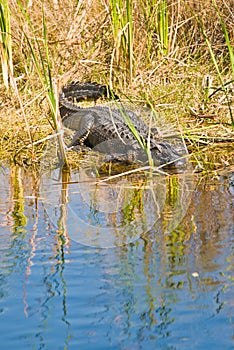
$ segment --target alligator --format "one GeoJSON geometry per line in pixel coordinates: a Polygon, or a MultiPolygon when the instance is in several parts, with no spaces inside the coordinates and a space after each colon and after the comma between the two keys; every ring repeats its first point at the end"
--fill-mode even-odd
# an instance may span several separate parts
{"type": "Polygon", "coordinates": [[[184,165],[185,159],[185,149],[160,139],[156,128],[151,128],[134,112],[124,106],[116,95],[106,86],[95,83],[87,82],[83,83],[77,82],[72,82],[61,89],[59,96],[60,113],[63,125],[67,128],[73,130],[75,134],[68,148],[73,148],[79,150],[85,147],[92,148],[107,155],[107,160],[120,162],[133,163],[137,161],[146,162],[149,156],[149,149],[150,151],[150,156],[156,166],[163,165],[180,166],[184,165]],[[101,97],[106,98],[111,97],[115,102],[110,105],[105,104],[83,107],[75,103],[85,100],[91,100],[95,101],[101,97]]]}

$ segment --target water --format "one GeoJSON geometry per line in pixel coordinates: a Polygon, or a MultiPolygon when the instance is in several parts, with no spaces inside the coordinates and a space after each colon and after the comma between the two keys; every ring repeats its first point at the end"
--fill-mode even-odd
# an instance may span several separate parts
{"type": "MultiPolygon", "coordinates": [[[[71,211],[52,210],[56,203],[45,201],[45,186],[41,192],[40,180],[37,175],[28,173],[17,167],[1,168],[0,196],[0,329],[1,349],[13,350],[44,349],[48,350],[73,349],[91,350],[118,349],[128,350],[177,349],[233,349],[233,312],[234,308],[233,293],[234,178],[234,173],[230,172],[215,178],[194,176],[193,186],[187,185],[186,190],[190,195],[178,201],[174,191],[181,188],[180,197],[184,190],[183,179],[170,189],[168,183],[175,183],[175,177],[169,177],[166,184],[167,196],[158,196],[160,213],[153,225],[150,218],[146,220],[147,232],[142,232],[142,228],[130,242],[114,245],[112,239],[110,248],[102,248],[102,240],[94,244],[94,233],[89,240],[83,241],[84,237],[79,230],[74,235],[75,223],[68,216],[71,211]],[[176,202],[177,209],[182,202],[186,210],[171,211],[176,202]],[[174,228],[169,225],[169,221],[179,226],[174,228]]],[[[66,207],[73,209],[71,202],[75,197],[75,188],[71,186],[70,203],[58,196],[61,205],[59,209],[66,207]]],[[[48,195],[54,188],[53,182],[48,181],[48,195]]],[[[82,214],[80,205],[79,214],[83,220],[86,208],[82,214]]],[[[96,212],[92,213],[93,217],[99,218],[96,212]]],[[[101,215],[102,221],[108,217],[101,215]]],[[[158,186],[156,194],[161,193],[158,186]]],[[[160,183],[166,185],[161,178],[160,183]]],[[[87,204],[87,195],[84,200],[87,204]]]]}

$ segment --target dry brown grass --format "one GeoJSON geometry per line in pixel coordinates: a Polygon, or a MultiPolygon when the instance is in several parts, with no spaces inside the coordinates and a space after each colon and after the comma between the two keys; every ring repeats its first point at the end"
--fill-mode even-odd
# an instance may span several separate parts
{"type": "MultiPolygon", "coordinates": [[[[212,82],[211,88],[219,86],[219,80],[210,60],[209,53],[194,16],[194,12],[200,18],[208,35],[225,81],[229,81],[233,79],[228,58],[228,52],[219,20],[211,1],[168,1],[169,25],[169,46],[167,55],[161,55],[158,45],[158,35],[151,23],[155,14],[153,10],[146,12],[146,0],[134,0],[133,17],[134,34],[133,49],[134,56],[133,65],[133,76],[130,82],[128,65],[123,53],[114,43],[109,1],[105,0],[94,0],[78,1],[66,0],[57,2],[45,1],[45,12],[48,34],[48,41],[51,64],[52,76],[61,86],[70,80],[95,81],[102,83],[110,83],[121,98],[127,97],[137,102],[144,102],[149,99],[157,110],[169,119],[178,120],[181,129],[189,138],[194,150],[205,160],[201,146],[203,142],[207,142],[209,135],[215,140],[216,136],[232,140],[234,137],[226,101],[222,92],[215,94],[212,98],[207,100],[205,81],[207,76],[212,82]],[[201,142],[194,147],[193,135],[198,135],[201,142]]],[[[32,60],[31,53],[22,29],[33,42],[35,36],[43,54],[43,30],[41,1],[33,0],[26,11],[34,29],[34,33],[19,10],[15,0],[10,0],[14,72],[19,92],[19,98],[11,91],[7,91],[0,81],[0,106],[1,128],[0,153],[2,158],[9,158],[25,163],[37,163],[40,159],[43,142],[33,149],[31,143],[42,139],[52,132],[45,88],[41,82],[32,60]],[[19,103],[20,98],[30,129],[30,138],[28,133],[19,103]]],[[[222,14],[231,40],[234,44],[232,0],[218,0],[217,3],[222,14]]],[[[227,164],[233,161],[233,148],[232,155],[227,157],[227,164]]],[[[233,92],[233,85],[230,84],[230,99],[233,92]]],[[[206,143],[206,155],[209,147],[206,143]]],[[[234,146],[229,141],[229,148],[234,146]]]]}

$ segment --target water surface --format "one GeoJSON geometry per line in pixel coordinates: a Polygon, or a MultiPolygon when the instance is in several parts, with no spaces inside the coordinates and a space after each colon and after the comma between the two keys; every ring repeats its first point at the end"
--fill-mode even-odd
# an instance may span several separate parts
{"type": "MultiPolygon", "coordinates": [[[[1,167],[0,194],[0,321],[1,349],[46,349],[50,350],[59,349],[121,349],[126,350],[151,349],[233,349],[233,245],[234,223],[234,172],[227,172],[223,175],[212,177],[204,177],[194,176],[194,186],[188,189],[191,193],[185,212],[181,212],[181,221],[176,215],[176,228],[168,225],[174,214],[172,207],[188,199],[188,196],[179,202],[174,190],[179,188],[180,181],[173,177],[166,177],[166,194],[158,195],[160,211],[154,222],[148,220],[147,231],[135,236],[130,242],[107,248],[85,244],[74,238],[75,222],[69,222],[67,206],[74,202],[75,192],[73,187],[68,199],[57,198],[62,205],[59,210],[51,211],[53,203],[44,201],[45,190],[41,193],[40,180],[36,174],[26,172],[18,167],[1,167]],[[177,185],[169,186],[177,181],[177,185]]],[[[89,219],[107,217],[95,212],[91,207],[89,219]]],[[[55,189],[48,180],[48,193],[55,189]]],[[[121,222],[119,218],[115,223],[113,217],[108,226],[121,222]]],[[[146,210],[138,207],[137,212],[139,216],[146,210]]],[[[84,219],[85,208],[79,215],[84,219]]],[[[161,193],[158,186],[156,194],[161,193]]],[[[125,221],[129,211],[125,212],[125,221]]],[[[143,197],[136,197],[142,202],[143,197]]]]}

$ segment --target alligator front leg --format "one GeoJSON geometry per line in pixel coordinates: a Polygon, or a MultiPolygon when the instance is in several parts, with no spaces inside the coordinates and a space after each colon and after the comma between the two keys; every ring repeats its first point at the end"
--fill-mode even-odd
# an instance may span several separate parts
{"type": "Polygon", "coordinates": [[[64,123],[65,126],[73,130],[77,130],[71,142],[68,146],[68,148],[70,148],[76,146],[82,146],[89,135],[92,128],[94,124],[95,119],[93,114],[87,114],[83,117],[81,119],[80,114],[79,112],[71,115],[64,123]]]}

